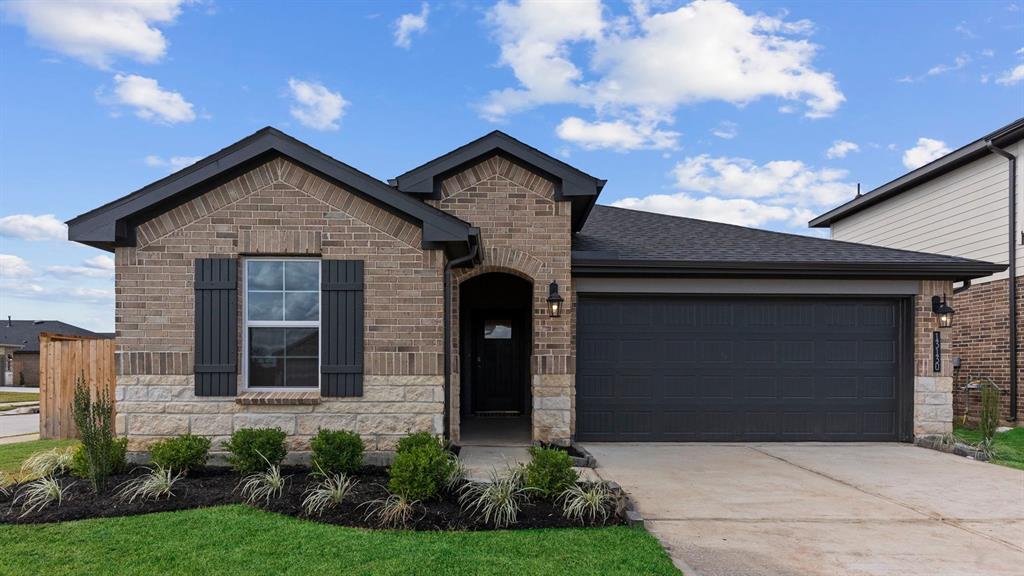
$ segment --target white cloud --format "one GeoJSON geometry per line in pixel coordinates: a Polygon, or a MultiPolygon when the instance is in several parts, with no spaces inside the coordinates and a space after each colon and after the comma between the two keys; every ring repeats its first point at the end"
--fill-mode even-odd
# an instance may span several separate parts
{"type": "Polygon", "coordinates": [[[16,22],[24,26],[32,39],[45,46],[99,68],[109,68],[114,59],[122,56],[146,63],[156,62],[165,55],[168,43],[158,26],[172,24],[181,13],[181,6],[189,0],[139,0],[103,1],[69,0],[58,2],[31,0],[20,0],[4,4],[5,12],[16,22]]]}
{"type": "Polygon", "coordinates": [[[501,1],[487,14],[501,47],[501,64],[510,67],[520,85],[491,93],[481,110],[483,117],[497,121],[517,111],[544,104],[569,103],[593,109],[600,116],[657,118],[660,123],[669,122],[676,107],[686,104],[717,100],[741,106],[768,96],[803,104],[805,115],[814,118],[831,115],[845,99],[832,74],[816,70],[812,64],[818,48],[804,37],[814,26],[808,21],[788,22],[782,18],[747,13],[730,3],[717,0],[699,0],[674,10],[655,12],[644,2],[633,3],[630,16],[615,16],[597,0],[551,3],[501,1]]]}
{"type": "Polygon", "coordinates": [[[829,148],[826,152],[826,157],[830,159],[844,158],[851,152],[859,152],[860,148],[859,145],[853,142],[842,140],[837,140],[829,148]]]}
{"type": "Polygon", "coordinates": [[[917,144],[913,147],[904,151],[902,161],[905,167],[912,170],[922,166],[949,153],[951,151],[943,141],[929,138],[922,137],[917,140],[917,144]]]}
{"type": "Polygon", "coordinates": [[[115,74],[114,103],[134,107],[136,117],[160,123],[171,124],[193,121],[196,116],[193,110],[193,105],[185,100],[180,93],[162,89],[156,79],[135,75],[115,74]]]}
{"type": "Polygon", "coordinates": [[[729,140],[735,138],[738,133],[738,127],[735,122],[727,121],[721,121],[717,127],[711,130],[712,135],[716,136],[716,137],[729,140]]]}
{"type": "Polygon", "coordinates": [[[612,202],[613,206],[645,211],[753,227],[761,226],[774,221],[789,221],[795,216],[789,208],[765,205],[748,199],[726,199],[710,196],[698,198],[682,192],[674,194],[657,194],[640,198],[632,197],[612,202]]]}
{"type": "Polygon", "coordinates": [[[614,202],[615,206],[717,221],[746,226],[762,226],[769,223],[777,223],[784,226],[804,226],[808,220],[825,208],[852,197],[855,192],[855,185],[842,181],[847,175],[847,171],[830,169],[814,169],[798,161],[772,161],[761,164],[745,159],[701,155],[686,158],[677,163],[671,173],[679,192],[627,198],[614,202]]]}
{"type": "Polygon", "coordinates": [[[961,54],[955,58],[953,64],[939,64],[930,68],[925,75],[934,76],[962,69],[970,63],[971,61],[970,57],[965,54],[961,54]]]}
{"type": "Polygon", "coordinates": [[[677,147],[678,132],[657,130],[654,123],[648,122],[631,123],[624,120],[588,122],[577,117],[568,117],[561,122],[556,129],[556,134],[563,140],[574,143],[585,149],[612,149],[620,151],[643,149],[671,149],[677,147]]]}
{"type": "Polygon", "coordinates": [[[1004,72],[995,80],[997,84],[1010,86],[1011,85],[1015,85],[1024,80],[1024,64],[1020,64],[1013,68],[1004,72]]]}
{"type": "Polygon", "coordinates": [[[17,214],[8,216],[0,217],[0,237],[16,238],[33,241],[42,240],[67,240],[67,226],[52,214],[37,215],[23,214],[17,214]]]}
{"type": "Polygon", "coordinates": [[[174,156],[165,158],[155,155],[149,155],[144,158],[144,162],[147,166],[163,168],[167,169],[172,172],[178,171],[195,163],[203,158],[202,156],[174,156]]]}
{"type": "Polygon", "coordinates": [[[411,48],[411,38],[413,34],[422,33],[426,31],[427,27],[427,20],[429,13],[429,3],[423,2],[419,13],[407,13],[402,15],[395,21],[394,42],[396,46],[407,49],[411,48]]]}
{"type": "Polygon", "coordinates": [[[34,277],[35,273],[24,259],[14,255],[4,254],[0,254],[0,279],[6,280],[20,278],[29,278],[34,277]]]}
{"type": "Polygon", "coordinates": [[[114,258],[104,255],[100,255],[95,257],[87,259],[79,266],[57,265],[48,266],[46,269],[47,274],[58,277],[75,276],[82,276],[96,278],[109,278],[114,274],[115,268],[114,258]]]}
{"type": "Polygon", "coordinates": [[[290,91],[295,103],[290,110],[292,116],[305,126],[318,130],[336,130],[340,127],[338,123],[344,114],[345,109],[349,103],[337,92],[332,92],[320,83],[303,81],[292,78],[289,82],[290,91]]]}

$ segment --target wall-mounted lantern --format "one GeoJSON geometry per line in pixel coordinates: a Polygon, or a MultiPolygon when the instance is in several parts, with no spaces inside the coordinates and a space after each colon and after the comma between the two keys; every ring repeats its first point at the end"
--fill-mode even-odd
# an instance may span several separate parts
{"type": "Polygon", "coordinates": [[[554,281],[549,284],[549,295],[547,299],[549,314],[550,317],[555,318],[559,317],[561,313],[563,298],[558,292],[558,283],[554,281]]]}
{"type": "Polygon", "coordinates": [[[932,312],[938,316],[939,324],[940,328],[948,328],[952,326],[953,318],[955,310],[948,305],[945,293],[941,299],[937,296],[933,296],[932,301],[932,312]]]}

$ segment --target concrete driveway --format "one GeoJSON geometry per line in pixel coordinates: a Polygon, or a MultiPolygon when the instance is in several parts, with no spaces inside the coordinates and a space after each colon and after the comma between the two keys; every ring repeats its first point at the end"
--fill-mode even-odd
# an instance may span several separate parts
{"type": "Polygon", "coordinates": [[[586,448],[597,458],[600,477],[620,483],[633,497],[649,528],[663,543],[686,575],[797,575],[1018,575],[1024,572],[1024,472],[902,444],[586,444],[586,448]]]}

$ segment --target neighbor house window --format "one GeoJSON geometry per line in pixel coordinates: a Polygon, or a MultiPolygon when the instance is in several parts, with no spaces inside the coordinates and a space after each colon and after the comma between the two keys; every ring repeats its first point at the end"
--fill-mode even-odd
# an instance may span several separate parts
{"type": "Polygon", "coordinates": [[[276,260],[268,259],[248,259],[245,268],[245,347],[247,386],[252,389],[307,388],[314,389],[319,387],[320,261],[299,259],[276,260]]]}

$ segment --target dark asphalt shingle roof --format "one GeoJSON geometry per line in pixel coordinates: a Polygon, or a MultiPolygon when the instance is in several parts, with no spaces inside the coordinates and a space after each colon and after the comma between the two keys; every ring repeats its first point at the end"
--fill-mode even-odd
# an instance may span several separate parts
{"type": "Polygon", "coordinates": [[[90,336],[100,338],[114,338],[113,334],[107,333],[97,333],[59,321],[12,320],[9,325],[7,320],[1,320],[0,325],[0,343],[22,345],[18,352],[39,352],[39,333],[50,333],[74,336],[90,336]]]}
{"type": "Polygon", "coordinates": [[[999,266],[968,259],[768,231],[721,223],[606,206],[596,205],[582,230],[573,239],[574,264],[579,261],[619,261],[627,265],[634,262],[670,262],[763,265],[805,263],[810,267],[828,268],[833,265],[863,264],[948,266],[958,268],[975,266],[997,268],[999,266]]]}

